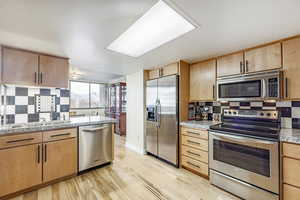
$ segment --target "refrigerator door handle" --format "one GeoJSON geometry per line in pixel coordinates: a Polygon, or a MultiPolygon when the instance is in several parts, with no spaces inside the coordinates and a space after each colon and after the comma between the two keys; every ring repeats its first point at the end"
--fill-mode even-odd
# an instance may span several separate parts
{"type": "Polygon", "coordinates": [[[158,107],[157,112],[157,127],[160,128],[161,124],[161,105],[160,100],[157,100],[157,109],[158,107]]]}

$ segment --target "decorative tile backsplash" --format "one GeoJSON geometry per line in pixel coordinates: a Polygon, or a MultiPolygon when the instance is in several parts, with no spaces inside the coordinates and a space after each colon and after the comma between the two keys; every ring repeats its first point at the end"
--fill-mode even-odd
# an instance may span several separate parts
{"type": "Polygon", "coordinates": [[[33,122],[57,120],[69,119],[70,97],[70,91],[65,89],[51,88],[36,88],[24,87],[8,85],[4,86],[2,84],[1,89],[1,100],[2,104],[1,108],[2,124],[4,121],[8,124],[12,124],[33,122]],[[52,105],[56,105],[52,112],[38,112],[39,105],[41,106],[37,100],[36,96],[53,96],[55,100],[52,105]]]}
{"type": "Polygon", "coordinates": [[[205,107],[209,107],[208,115],[208,119],[211,120],[216,118],[216,115],[220,115],[224,109],[229,109],[227,108],[236,109],[247,109],[262,110],[260,109],[269,110],[279,110],[281,114],[281,126],[284,128],[300,128],[300,101],[283,101],[279,102],[198,102],[190,103],[189,108],[189,120],[193,120],[201,113],[201,108],[205,107]]]}

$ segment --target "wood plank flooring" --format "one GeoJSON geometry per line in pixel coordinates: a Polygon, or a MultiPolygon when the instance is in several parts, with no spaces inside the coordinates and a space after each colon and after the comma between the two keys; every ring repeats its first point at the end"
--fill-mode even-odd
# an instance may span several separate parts
{"type": "Polygon", "coordinates": [[[131,151],[125,147],[125,139],[116,135],[115,154],[115,160],[113,164],[84,174],[60,183],[49,186],[17,197],[10,200],[237,200],[239,199],[209,184],[208,181],[183,169],[178,169],[168,165],[150,156],[143,156],[131,151]]]}

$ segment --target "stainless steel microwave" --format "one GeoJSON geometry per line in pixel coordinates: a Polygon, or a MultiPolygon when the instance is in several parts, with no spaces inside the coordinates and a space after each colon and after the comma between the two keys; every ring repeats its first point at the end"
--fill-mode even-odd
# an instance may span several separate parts
{"type": "Polygon", "coordinates": [[[282,71],[278,70],[271,70],[273,71],[254,73],[227,77],[217,78],[217,93],[218,101],[245,101],[268,100],[277,100],[281,98],[282,88],[282,71]]]}

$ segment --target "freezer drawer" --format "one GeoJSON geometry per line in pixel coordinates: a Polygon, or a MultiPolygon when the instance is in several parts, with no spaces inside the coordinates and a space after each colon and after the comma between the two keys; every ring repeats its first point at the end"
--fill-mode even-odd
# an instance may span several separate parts
{"type": "Polygon", "coordinates": [[[112,124],[104,124],[102,125],[88,126],[84,126],[79,128],[79,171],[81,171],[100,165],[111,162],[112,160],[112,124]]]}

